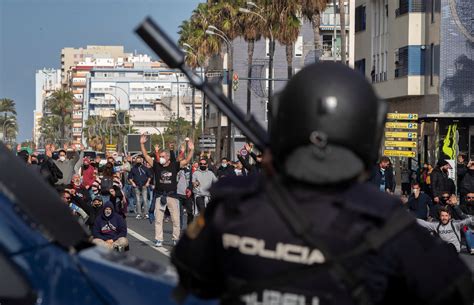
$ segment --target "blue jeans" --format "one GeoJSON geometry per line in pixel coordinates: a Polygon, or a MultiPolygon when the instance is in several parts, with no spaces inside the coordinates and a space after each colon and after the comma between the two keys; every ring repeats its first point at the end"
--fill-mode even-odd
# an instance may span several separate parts
{"type": "Polygon", "coordinates": [[[130,211],[135,210],[136,213],[136,205],[135,198],[135,194],[131,185],[127,183],[126,185],[125,183],[124,190],[125,196],[127,197],[128,205],[128,210],[130,211]]]}
{"type": "Polygon", "coordinates": [[[469,251],[473,249],[474,249],[474,231],[472,229],[468,229],[465,233],[465,235],[467,247],[469,251]]]}

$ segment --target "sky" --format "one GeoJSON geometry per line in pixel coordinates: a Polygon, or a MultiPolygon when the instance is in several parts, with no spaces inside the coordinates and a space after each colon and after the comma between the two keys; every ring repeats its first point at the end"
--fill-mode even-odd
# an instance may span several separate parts
{"type": "Polygon", "coordinates": [[[60,69],[60,57],[61,49],[65,47],[72,47],[77,48],[89,45],[123,45],[126,52],[133,52],[144,53],[156,58],[155,54],[149,49],[133,31],[136,27],[146,16],[150,16],[167,31],[176,42],[178,38],[178,26],[191,15],[192,10],[202,1],[196,0],[0,0],[0,98],[10,98],[16,102],[19,133],[17,138],[19,142],[32,138],[33,120],[33,113],[35,105],[35,71],[46,67],[60,69]]]}

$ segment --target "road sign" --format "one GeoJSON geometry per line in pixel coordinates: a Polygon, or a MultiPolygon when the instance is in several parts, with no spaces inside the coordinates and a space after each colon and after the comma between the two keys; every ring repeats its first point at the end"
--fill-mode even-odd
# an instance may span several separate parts
{"type": "Polygon", "coordinates": [[[115,144],[106,144],[106,151],[108,151],[112,152],[117,151],[117,145],[115,144]]]}
{"type": "Polygon", "coordinates": [[[385,125],[386,128],[397,129],[411,129],[416,130],[418,129],[418,125],[417,123],[405,122],[387,122],[385,125]]]}
{"type": "Polygon", "coordinates": [[[386,131],[385,133],[385,137],[388,138],[401,138],[416,139],[418,136],[417,132],[392,132],[386,131]]]}
{"type": "Polygon", "coordinates": [[[384,150],[383,154],[385,155],[383,156],[394,157],[407,157],[412,158],[416,157],[416,152],[414,151],[393,150],[392,150],[384,150]]]}
{"type": "Polygon", "coordinates": [[[215,149],[216,147],[216,139],[214,135],[204,135],[198,138],[198,144],[201,149],[208,148],[215,149]]]}
{"type": "Polygon", "coordinates": [[[417,148],[417,142],[413,141],[385,141],[384,146],[387,147],[395,147],[412,148],[417,148]]]}
{"type": "Polygon", "coordinates": [[[387,115],[387,119],[392,120],[418,120],[418,114],[410,113],[388,113],[387,115]]]}

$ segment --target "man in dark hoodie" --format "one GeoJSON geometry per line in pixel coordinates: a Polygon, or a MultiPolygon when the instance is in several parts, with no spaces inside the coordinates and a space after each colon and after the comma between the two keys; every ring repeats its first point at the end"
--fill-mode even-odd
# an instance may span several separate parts
{"type": "Polygon", "coordinates": [[[461,201],[461,205],[464,205],[466,202],[466,197],[468,193],[470,193],[474,192],[474,162],[470,161],[467,166],[467,170],[460,183],[459,186],[461,201]]]}
{"type": "Polygon", "coordinates": [[[95,224],[96,219],[100,216],[102,212],[103,206],[102,198],[99,196],[97,196],[92,202],[91,212],[89,216],[90,223],[91,223],[90,227],[91,233],[95,224]]]}
{"type": "Polygon", "coordinates": [[[110,202],[105,203],[101,214],[96,219],[93,228],[92,232],[93,238],[92,242],[98,245],[103,246],[107,248],[116,250],[122,252],[129,244],[127,237],[127,228],[125,220],[118,214],[114,210],[113,204],[110,202]]]}

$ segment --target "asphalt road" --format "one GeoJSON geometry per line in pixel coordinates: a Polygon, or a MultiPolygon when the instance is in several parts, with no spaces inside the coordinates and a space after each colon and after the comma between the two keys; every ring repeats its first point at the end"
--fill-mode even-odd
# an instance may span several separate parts
{"type": "MultiPolygon", "coordinates": [[[[154,247],[154,225],[150,224],[149,219],[136,220],[134,217],[134,213],[127,217],[127,222],[129,233],[130,250],[129,253],[138,257],[152,261],[156,263],[169,265],[170,263],[169,257],[172,249],[171,240],[171,234],[172,230],[171,221],[167,223],[164,223],[164,246],[159,248],[154,247]]],[[[459,257],[462,259],[470,269],[474,275],[474,255],[467,254],[467,252],[464,246],[459,257]]]]}

